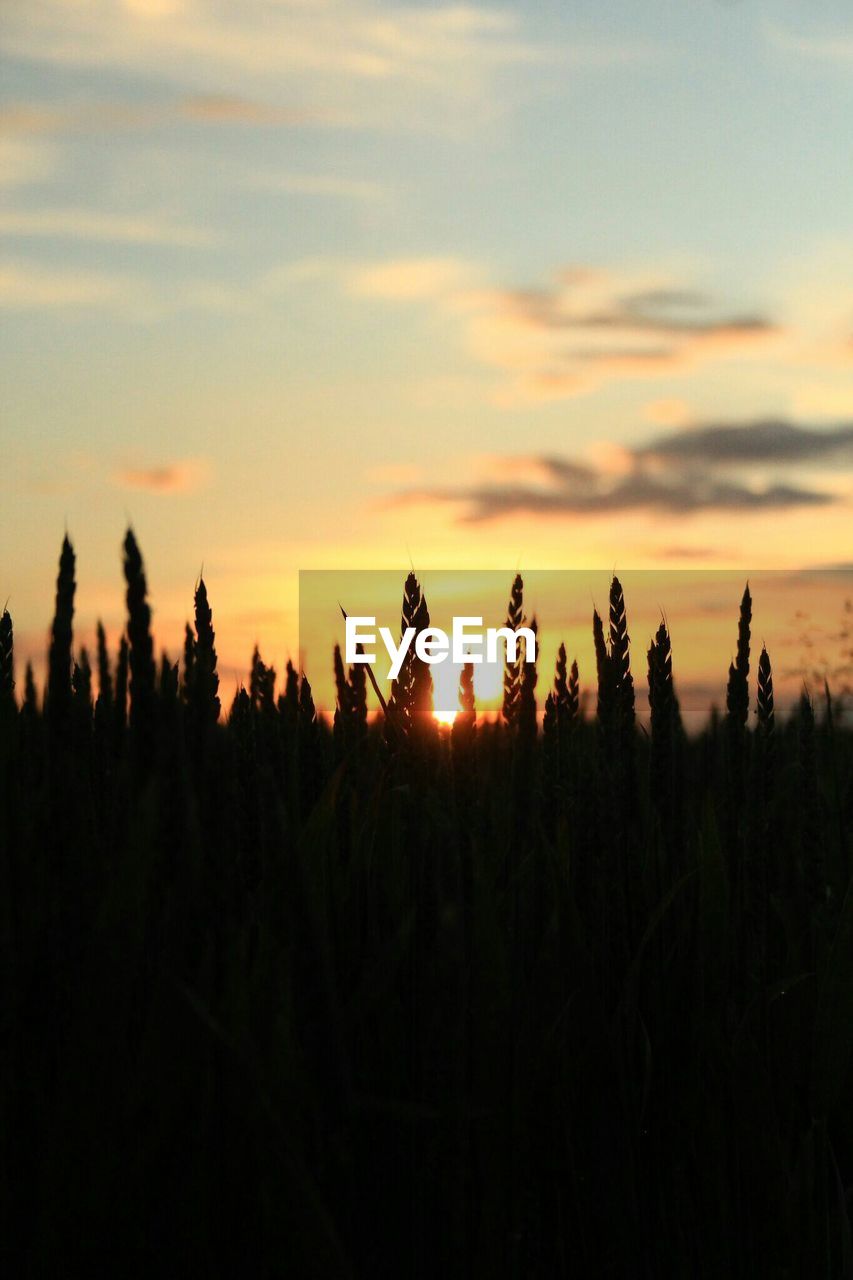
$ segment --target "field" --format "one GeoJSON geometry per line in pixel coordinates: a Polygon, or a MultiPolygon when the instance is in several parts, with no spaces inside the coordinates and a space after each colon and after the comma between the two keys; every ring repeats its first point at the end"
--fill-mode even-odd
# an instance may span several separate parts
{"type": "MultiPolygon", "coordinates": [[[[467,668],[452,730],[433,719],[429,668],[415,660],[405,665],[383,715],[369,719],[366,673],[335,658],[338,703],[333,725],[316,715],[308,678],[289,667],[281,683],[256,652],[246,688],[221,708],[213,616],[201,581],[181,663],[156,657],[142,559],[131,532],[124,546],[128,622],[119,653],[109,653],[102,631],[94,663],[73,644],[75,553],[63,543],[44,697],[27,672],[16,687],[12,619],[0,622],[0,939],[2,954],[0,1245],[11,1275],[65,1275],[86,1263],[116,1275],[624,1277],[853,1277],[853,895],[849,893],[853,827],[853,739],[828,688],[812,690],[785,721],[774,713],[771,657],[752,648],[752,597],[732,602],[733,666],[719,675],[724,712],[691,737],[682,726],[665,623],[647,653],[629,645],[628,607],[614,578],[607,617],[592,617],[598,663],[594,718],[584,719],[572,656],[561,652],[555,672],[508,667],[500,720],[479,721],[467,668]],[[640,698],[651,706],[648,734],[636,724],[640,698]]],[[[428,605],[413,574],[403,588],[403,625],[428,626],[428,605]]],[[[511,624],[525,616],[521,578],[508,585],[511,624]]]]}

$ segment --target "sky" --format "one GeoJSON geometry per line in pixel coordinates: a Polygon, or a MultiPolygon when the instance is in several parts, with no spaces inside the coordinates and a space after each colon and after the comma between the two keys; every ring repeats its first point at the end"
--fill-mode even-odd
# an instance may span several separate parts
{"type": "Polygon", "coordinates": [[[848,156],[853,104],[853,15],[844,0],[587,0],[455,5],[342,0],[5,0],[0,11],[0,431],[5,484],[0,513],[0,595],[8,597],[22,654],[43,653],[60,543],[66,527],[78,552],[78,635],[87,640],[101,616],[114,637],[122,620],[121,539],[130,520],[145,555],[159,640],[176,653],[202,567],[214,608],[223,670],[245,669],[255,640],[278,667],[298,649],[297,572],[345,568],[601,569],[604,592],[612,568],[771,570],[849,564],[853,470],[853,175],[848,156]]]}

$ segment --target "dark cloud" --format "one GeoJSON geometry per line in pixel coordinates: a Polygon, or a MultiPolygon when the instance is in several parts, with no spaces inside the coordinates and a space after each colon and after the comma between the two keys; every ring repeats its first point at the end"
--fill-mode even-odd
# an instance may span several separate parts
{"type": "Polygon", "coordinates": [[[782,479],[757,481],[751,476],[732,476],[732,466],[751,464],[796,464],[837,455],[853,448],[853,425],[843,424],[821,432],[785,422],[767,420],[742,425],[716,424],[675,431],[644,446],[622,451],[617,471],[556,455],[540,455],[510,460],[519,473],[536,475],[534,480],[497,481],[465,487],[410,492],[400,497],[460,504],[465,522],[480,522],[511,515],[602,515],[638,511],[680,516],[706,511],[742,513],[825,506],[838,500],[834,494],[782,479]]]}
{"type": "Polygon", "coordinates": [[[530,398],[535,402],[574,396],[613,379],[644,378],[676,373],[702,362],[719,360],[761,349],[781,335],[781,326],[757,310],[737,310],[693,289],[664,281],[644,285],[604,272],[575,267],[557,272],[549,285],[463,292],[452,304],[468,314],[470,341],[485,361],[503,367],[512,380],[505,396],[507,404],[530,398]]]}
{"type": "Polygon", "coordinates": [[[711,424],[680,430],[662,437],[635,451],[638,459],[652,459],[669,463],[724,466],[745,463],[789,463],[809,461],[853,451],[853,424],[845,423],[829,429],[815,430],[781,420],[766,419],[742,425],[724,424],[711,424]]]}
{"type": "Polygon", "coordinates": [[[656,289],[629,293],[612,299],[601,309],[574,309],[571,289],[564,286],[573,283],[570,275],[563,278],[564,288],[524,288],[505,291],[502,296],[505,307],[534,327],[549,330],[618,330],[638,336],[650,334],[670,338],[752,335],[773,332],[775,327],[769,319],[758,314],[721,314],[702,293],[685,289],[656,289]]]}
{"type": "Polygon", "coordinates": [[[566,484],[587,485],[594,485],[597,479],[597,472],[592,466],[554,455],[545,455],[536,460],[546,474],[555,480],[566,484]]]}
{"type": "Polygon", "coordinates": [[[793,485],[774,485],[756,488],[735,482],[696,476],[662,477],[638,470],[613,482],[607,477],[597,477],[595,483],[579,486],[569,482],[548,490],[530,485],[483,485],[464,490],[438,490],[421,496],[465,504],[467,509],[462,518],[466,522],[481,522],[509,515],[600,515],[642,510],[671,515],[686,515],[701,511],[744,512],[826,505],[834,500],[831,495],[793,485]]]}

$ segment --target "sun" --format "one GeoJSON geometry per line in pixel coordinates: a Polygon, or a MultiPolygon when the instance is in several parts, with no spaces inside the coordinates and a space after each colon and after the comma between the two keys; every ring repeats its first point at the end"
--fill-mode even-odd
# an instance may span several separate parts
{"type": "Polygon", "coordinates": [[[448,727],[452,726],[458,713],[456,709],[435,709],[433,713],[435,719],[439,725],[448,727]]]}

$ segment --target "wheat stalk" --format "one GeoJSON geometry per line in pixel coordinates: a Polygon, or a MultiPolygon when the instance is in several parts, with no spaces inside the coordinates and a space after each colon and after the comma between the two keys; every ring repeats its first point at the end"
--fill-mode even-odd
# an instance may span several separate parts
{"type": "Polygon", "coordinates": [[[48,664],[47,701],[48,718],[53,738],[61,736],[68,723],[70,712],[74,600],[76,588],[75,577],[75,557],[73,548],[66,533],[62,544],[57,581],[55,610],[52,628],[48,664]]]}
{"type": "Polygon", "coordinates": [[[156,723],[155,682],[156,675],[151,630],[151,614],[147,599],[147,587],[142,558],[133,532],[128,528],[124,545],[124,567],[128,621],[130,715],[129,720],[134,749],[137,777],[144,777],[149,771],[154,752],[156,723]]]}
{"type": "MultiPolygon", "coordinates": [[[[515,725],[518,715],[518,707],[521,689],[522,655],[517,650],[515,662],[511,662],[506,658],[504,670],[502,715],[506,724],[515,725]]],[[[517,631],[523,622],[523,581],[520,574],[516,574],[512,584],[505,626],[512,631],[517,631]]]]}
{"type": "Polygon", "coordinates": [[[12,617],[5,608],[0,621],[0,703],[9,704],[13,703],[15,686],[14,675],[14,649],[12,617]]]}

